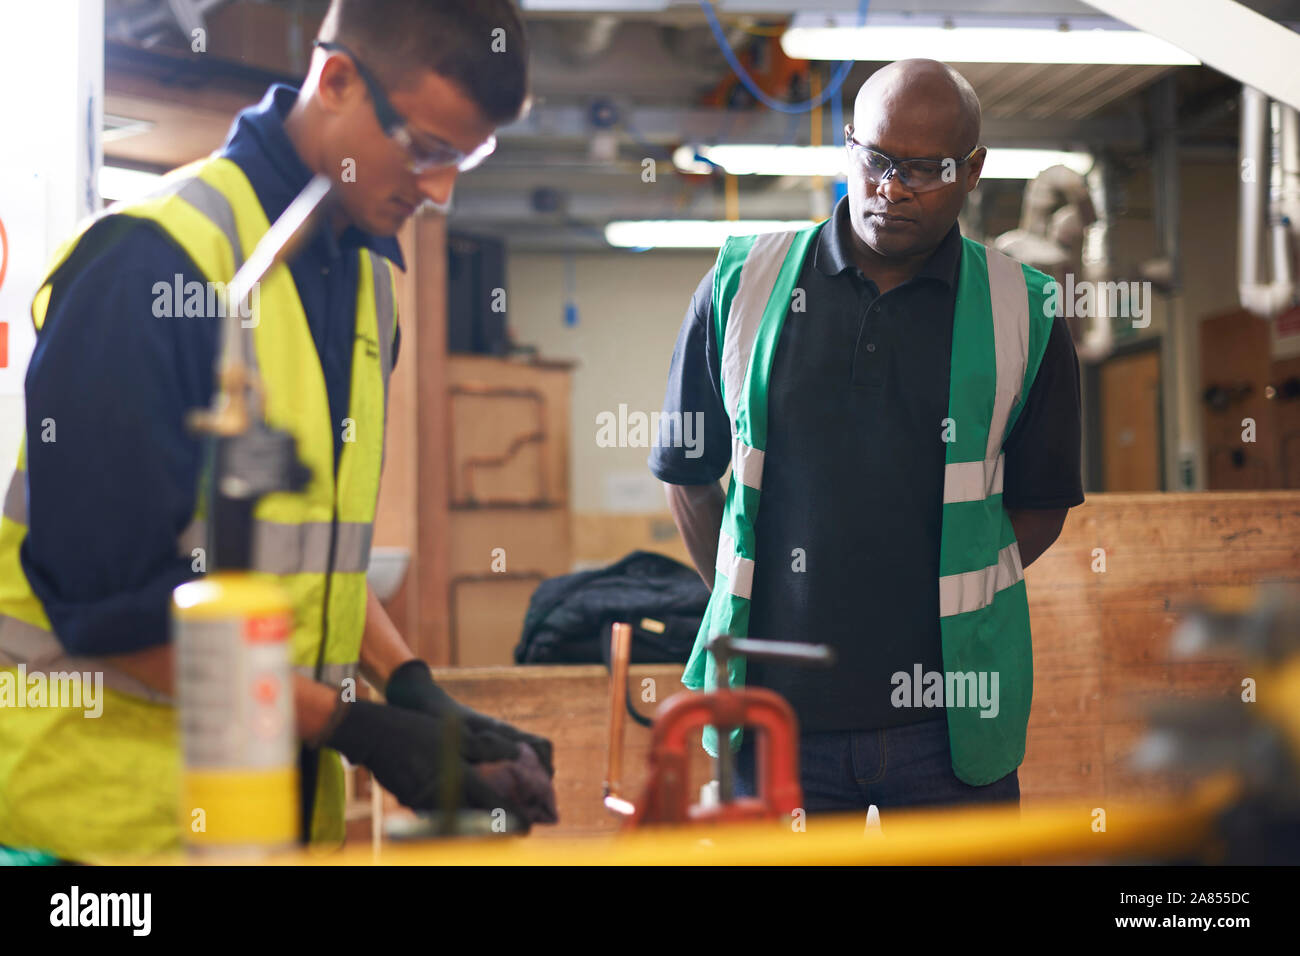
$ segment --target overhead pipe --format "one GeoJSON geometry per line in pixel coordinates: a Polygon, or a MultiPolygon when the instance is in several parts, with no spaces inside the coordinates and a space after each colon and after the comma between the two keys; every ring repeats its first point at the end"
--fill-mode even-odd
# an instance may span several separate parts
{"type": "Polygon", "coordinates": [[[1262,91],[1243,86],[1240,141],[1240,226],[1238,255],[1239,299],[1244,309],[1269,319],[1294,304],[1297,294],[1292,235],[1300,224],[1300,114],[1284,104],[1272,104],[1262,91]],[[1269,277],[1265,278],[1264,257],[1266,243],[1270,262],[1269,277]]]}
{"type": "MultiPolygon", "coordinates": [[[[1114,188],[1114,166],[1109,156],[1103,152],[1097,156],[1093,168],[1086,178],[1089,196],[1096,219],[1089,227],[1085,238],[1084,271],[1089,279],[1098,282],[1113,281],[1113,252],[1114,242],[1112,225],[1115,215],[1114,188]]],[[[1076,343],[1077,354],[1084,361],[1097,363],[1108,357],[1115,349],[1113,318],[1108,314],[1102,315],[1100,306],[1090,326],[1085,332],[1082,341],[1076,343]]]]}
{"type": "Polygon", "coordinates": [[[1161,258],[1154,264],[1165,301],[1165,325],[1160,348],[1165,454],[1164,490],[1189,491],[1203,489],[1204,466],[1198,402],[1193,383],[1196,377],[1195,326],[1188,316],[1182,272],[1181,215],[1181,180],[1176,77],[1170,74],[1153,88],[1152,104],[1157,130],[1152,166],[1154,217],[1161,258]]]}

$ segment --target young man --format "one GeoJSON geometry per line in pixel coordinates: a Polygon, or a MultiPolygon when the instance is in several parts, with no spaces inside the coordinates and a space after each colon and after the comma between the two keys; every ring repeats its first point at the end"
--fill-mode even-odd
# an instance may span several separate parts
{"type": "MultiPolygon", "coordinates": [[[[838,661],[829,671],[757,661],[733,666],[733,681],[774,689],[790,701],[799,719],[801,781],[808,812],[1017,798],[1032,680],[1023,570],[1057,538],[1068,508],[1081,503],[1079,374],[1067,325],[1044,310],[1046,276],[961,237],[956,219],[983,166],[978,99],[961,74],[932,60],[908,60],[884,66],[861,87],[845,137],[850,159],[848,191],[829,221],[807,230],[728,242],[695,294],[672,359],[665,409],[705,415],[704,453],[691,459],[665,441],[651,453],[650,468],[666,484],[670,507],[699,571],[714,591],[683,683],[711,687],[715,676],[702,642],[715,633],[830,644],[838,661]],[[733,472],[727,496],[716,483],[730,464],[733,472]]],[[[754,754],[748,738],[736,761],[742,782],[753,775],[754,754]]]]}
{"type": "Polygon", "coordinates": [[[313,477],[303,492],[281,496],[272,520],[259,508],[253,569],[278,573],[293,601],[294,714],[302,748],[304,828],[318,842],[342,838],[342,754],[367,768],[406,805],[425,810],[439,804],[448,767],[460,778],[462,806],[513,809],[533,820],[554,820],[550,742],[460,707],[435,685],[364,582],[383,448],[388,373],[399,352],[392,267],[405,268],[395,234],[422,203],[448,204],[458,174],[491,152],[494,128],[519,116],[528,95],[523,26],[510,0],[333,0],[302,90],[275,85],[259,105],[241,113],[220,153],[174,173],[155,197],[108,210],[66,246],[33,304],[39,335],[26,382],[27,442],[0,528],[0,667],[23,664],[27,671],[104,673],[102,717],[54,707],[6,712],[0,723],[0,844],[41,849],[75,861],[179,847],[179,755],[172,701],[174,656],[168,633],[170,592],[195,574],[193,530],[202,520],[203,445],[186,425],[186,415],[212,401],[219,324],[214,316],[185,316],[159,309],[158,285],[225,282],[315,173],[333,180],[337,199],[326,223],[295,258],[263,279],[255,341],[268,418],[292,433],[313,477]],[[346,702],[358,672],[385,691],[388,703],[346,702]],[[444,721],[453,713],[461,732],[456,754],[444,754],[444,721]]]}

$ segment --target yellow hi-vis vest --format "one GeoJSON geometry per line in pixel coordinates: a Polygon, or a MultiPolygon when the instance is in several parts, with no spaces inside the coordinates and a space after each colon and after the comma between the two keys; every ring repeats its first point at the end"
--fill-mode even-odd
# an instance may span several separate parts
{"type": "MultiPolygon", "coordinates": [[[[296,671],[336,687],[355,677],[366,613],[366,573],[384,449],[386,403],[396,319],[394,275],[388,259],[361,249],[347,433],[336,475],[333,434],[346,423],[331,421],[326,387],[307,319],[288,266],[280,265],[261,281],[253,334],[256,359],[265,389],[265,417],[295,437],[299,456],[311,468],[311,481],[303,492],[269,494],[255,508],[252,571],[274,576],[292,599],[295,615],[289,655],[296,671]]],[[[25,443],[0,522],[0,670],[67,674],[103,672],[102,713],[97,719],[74,707],[26,707],[0,710],[0,844],[41,849],[75,861],[163,852],[180,848],[180,749],[176,717],[171,701],[99,661],[66,656],[20,565],[19,550],[27,529],[28,482],[25,443]]],[[[210,157],[172,172],[152,197],[108,208],[61,248],[32,305],[36,329],[41,329],[60,270],[82,241],[95,242],[93,227],[103,217],[120,214],[154,222],[189,255],[207,281],[227,283],[271,226],[249,180],[234,162],[210,157]]],[[[321,756],[311,833],[314,842],[339,842],[343,835],[343,776],[339,754],[325,749],[321,756]]],[[[189,559],[206,544],[201,498],[197,487],[195,516],[186,528],[177,528],[178,552],[189,559]]]]}
{"type": "MultiPolygon", "coordinates": [[[[953,773],[967,785],[984,786],[1012,772],[1023,760],[1032,693],[1032,650],[1026,587],[1015,530],[1003,505],[1004,442],[1024,406],[1045,351],[1055,312],[1048,306],[1050,277],[964,237],[953,325],[948,419],[943,423],[946,445],[937,598],[946,688],[953,688],[945,706],[953,773]],[[996,689],[997,711],[979,709],[976,688],[986,682],[996,689]]],[[[714,277],[713,312],[724,403],[732,427],[733,453],[711,597],[681,681],[691,690],[717,687],[716,663],[706,645],[715,634],[748,637],[769,410],[769,385],[780,335],[803,264],[821,225],[801,230],[727,239],[719,251],[714,277]]],[[[729,662],[728,681],[734,687],[745,683],[746,661],[740,656],[729,662]]],[[[717,757],[718,729],[710,726],[701,735],[705,750],[717,757]]],[[[732,730],[729,745],[739,750],[742,729],[732,730]]]]}

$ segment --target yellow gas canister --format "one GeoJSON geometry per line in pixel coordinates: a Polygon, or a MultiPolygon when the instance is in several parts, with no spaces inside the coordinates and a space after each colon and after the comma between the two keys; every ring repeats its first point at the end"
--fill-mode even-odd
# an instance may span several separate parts
{"type": "Polygon", "coordinates": [[[180,816],[185,842],[192,850],[250,852],[288,847],[296,842],[299,826],[298,778],[288,641],[292,628],[292,605],[282,588],[273,580],[241,572],[216,572],[176,588],[173,594],[173,630],[176,653],[176,696],[183,746],[180,816]]]}

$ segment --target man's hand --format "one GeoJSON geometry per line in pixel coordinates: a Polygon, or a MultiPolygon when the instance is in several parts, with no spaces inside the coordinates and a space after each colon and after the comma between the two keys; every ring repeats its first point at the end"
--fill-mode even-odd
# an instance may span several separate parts
{"type": "Polygon", "coordinates": [[[1023,568],[1027,567],[1045,552],[1058,537],[1062,529],[1068,509],[1025,509],[1007,510],[1017,538],[1023,568]]]}
{"type": "Polygon", "coordinates": [[[507,757],[497,746],[480,747],[480,741],[457,732],[457,753],[448,753],[450,730],[446,722],[432,716],[368,701],[339,704],[339,713],[321,743],[342,753],[351,762],[368,768],[379,783],[405,805],[416,810],[444,809],[449,796],[462,807],[486,810],[504,809],[518,818],[531,821],[539,816],[509,791],[511,780],[499,779],[500,790],[488,783],[471,765],[477,763],[489,768],[507,757]],[[446,790],[454,781],[457,790],[449,795],[446,790]]]}
{"type": "Polygon", "coordinates": [[[519,757],[513,760],[475,764],[474,769],[487,783],[514,803],[522,807],[529,822],[555,824],[558,820],[554,790],[547,774],[531,746],[519,746],[519,757]]]}
{"type": "Polygon", "coordinates": [[[488,717],[458,703],[434,682],[429,666],[423,661],[417,659],[408,661],[393,672],[385,688],[385,698],[394,706],[421,712],[437,717],[455,715],[471,735],[482,740],[482,745],[486,747],[491,740],[504,740],[514,744],[528,744],[535,752],[549,776],[554,775],[552,743],[545,738],[524,732],[507,723],[488,717]]]}

